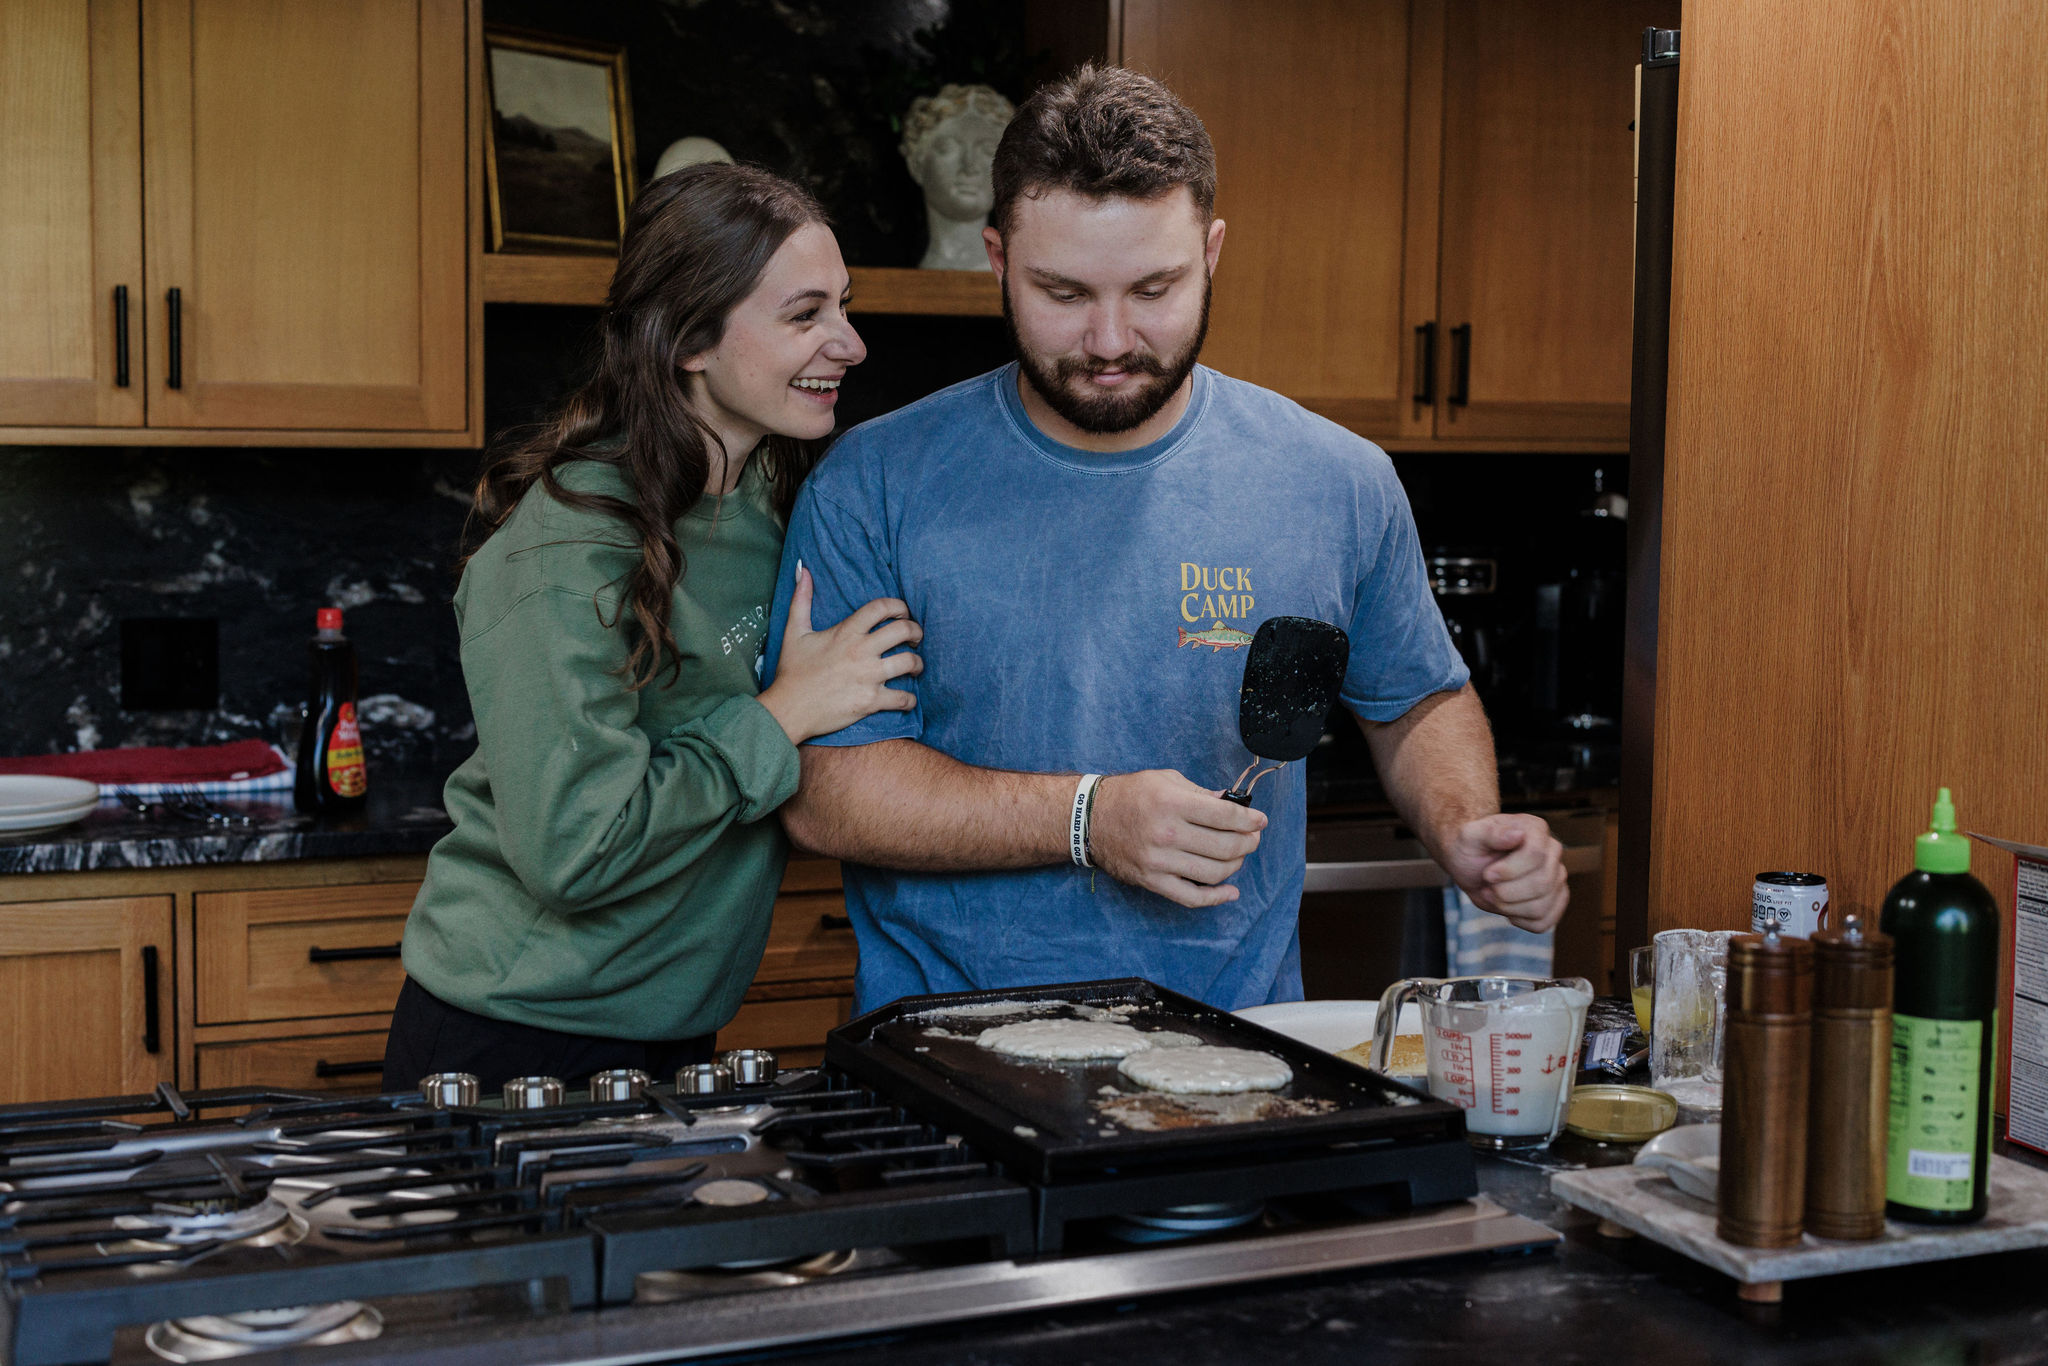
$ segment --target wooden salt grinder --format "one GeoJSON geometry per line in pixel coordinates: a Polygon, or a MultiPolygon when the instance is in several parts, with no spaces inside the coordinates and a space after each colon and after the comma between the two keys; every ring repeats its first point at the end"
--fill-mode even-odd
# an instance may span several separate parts
{"type": "Polygon", "coordinates": [[[1717,1233],[1727,1242],[1756,1247],[1780,1247],[1798,1243],[1802,1232],[1807,1154],[1807,1113],[1811,1057],[1813,952],[1810,942],[1772,933],[1735,936],[1729,945],[1722,1128],[1717,1233]]]}
{"type": "Polygon", "coordinates": [[[1893,942],[1886,934],[1864,928],[1858,915],[1850,912],[1839,931],[1824,931],[1812,937],[1815,969],[1805,1228],[1816,1236],[1846,1241],[1879,1238],[1884,1230],[1892,1032],[1893,942]]]}

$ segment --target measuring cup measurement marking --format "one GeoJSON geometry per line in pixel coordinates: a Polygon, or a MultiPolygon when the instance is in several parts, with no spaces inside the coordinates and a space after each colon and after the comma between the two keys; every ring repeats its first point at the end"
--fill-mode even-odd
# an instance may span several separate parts
{"type": "Polygon", "coordinates": [[[1508,1047],[1510,1042],[1529,1042],[1534,1037],[1530,1033],[1502,1031],[1489,1036],[1492,1082],[1491,1110],[1496,1114],[1519,1115],[1520,1085],[1508,1079],[1523,1074],[1518,1061],[1522,1055],[1521,1047],[1508,1047]],[[1506,1103],[1509,1097],[1517,1098],[1513,1104],[1506,1103]]]}
{"type": "Polygon", "coordinates": [[[1453,1102],[1463,1108],[1474,1108],[1477,1102],[1473,1060],[1472,1040],[1469,1034],[1439,1026],[1432,1029],[1439,1040],[1449,1045],[1442,1055],[1444,1064],[1444,1081],[1454,1088],[1453,1102]]]}

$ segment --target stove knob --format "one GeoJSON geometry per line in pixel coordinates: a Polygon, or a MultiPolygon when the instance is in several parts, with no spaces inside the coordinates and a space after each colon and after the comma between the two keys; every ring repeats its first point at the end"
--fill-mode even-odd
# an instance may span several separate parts
{"type": "Polygon", "coordinates": [[[770,1085],[776,1080],[779,1070],[778,1062],[774,1053],[763,1049],[740,1049],[726,1052],[719,1060],[729,1071],[734,1085],[740,1087],[753,1087],[770,1085]]]}
{"type": "Polygon", "coordinates": [[[503,1091],[505,1109],[524,1110],[545,1108],[559,1105],[563,1102],[565,1091],[563,1082],[557,1078],[541,1076],[527,1076],[513,1079],[505,1083],[503,1091]]]}
{"type": "Polygon", "coordinates": [[[732,1074],[725,1066],[715,1063],[700,1063],[683,1066],[676,1074],[676,1092],[680,1095],[698,1095],[713,1094],[731,1090],[733,1083],[732,1074]]]}
{"type": "Polygon", "coordinates": [[[595,1073],[590,1079],[589,1090],[592,1102],[621,1102],[639,1100],[650,1083],[649,1075],[637,1069],[612,1069],[595,1073]]]}
{"type": "Polygon", "coordinates": [[[473,1074],[459,1072],[434,1073],[422,1079],[419,1085],[420,1094],[436,1110],[475,1106],[480,1100],[480,1080],[473,1074]]]}

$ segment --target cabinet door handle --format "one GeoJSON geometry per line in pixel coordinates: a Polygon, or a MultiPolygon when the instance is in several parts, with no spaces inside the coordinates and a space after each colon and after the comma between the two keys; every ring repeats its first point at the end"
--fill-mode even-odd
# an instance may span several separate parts
{"type": "Polygon", "coordinates": [[[161,1049],[160,1026],[159,952],[155,945],[144,945],[141,950],[144,997],[144,1047],[146,1054],[157,1055],[161,1049]]]}
{"type": "Polygon", "coordinates": [[[182,310],[181,289],[174,287],[167,290],[167,321],[168,359],[166,378],[166,388],[179,390],[182,386],[182,310]]]}
{"type": "Polygon", "coordinates": [[[130,387],[129,342],[129,306],[127,285],[119,285],[113,289],[116,360],[116,373],[114,383],[116,387],[130,387]]]}
{"type": "Polygon", "coordinates": [[[382,1060],[367,1060],[336,1063],[317,1059],[315,1066],[315,1076],[323,1079],[362,1075],[381,1074],[383,1070],[382,1060]]]}
{"type": "Polygon", "coordinates": [[[1455,406],[1468,405],[1471,361],[1472,326],[1468,323],[1450,329],[1453,351],[1452,389],[1447,398],[1448,403],[1455,406]]]}
{"type": "Polygon", "coordinates": [[[326,949],[318,947],[308,947],[308,963],[320,963],[380,959],[398,959],[401,955],[402,943],[394,943],[387,945],[377,945],[326,949]]]}
{"type": "Polygon", "coordinates": [[[852,922],[850,916],[843,914],[827,913],[820,914],[820,928],[828,930],[847,930],[852,928],[852,922]]]}
{"type": "Polygon", "coordinates": [[[1421,405],[1433,405],[1436,380],[1436,323],[1432,320],[1415,327],[1416,346],[1415,371],[1417,378],[1417,388],[1412,397],[1414,403],[1421,405]]]}

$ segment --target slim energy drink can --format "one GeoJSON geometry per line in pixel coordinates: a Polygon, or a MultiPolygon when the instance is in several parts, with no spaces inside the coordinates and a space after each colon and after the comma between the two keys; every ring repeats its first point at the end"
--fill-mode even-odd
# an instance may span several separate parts
{"type": "Polygon", "coordinates": [[[1753,889],[1752,932],[1762,934],[1773,928],[1782,936],[1809,938],[1817,931],[1826,927],[1829,895],[1825,878],[1819,874],[1784,871],[1770,871],[1757,874],[1753,889]]]}

